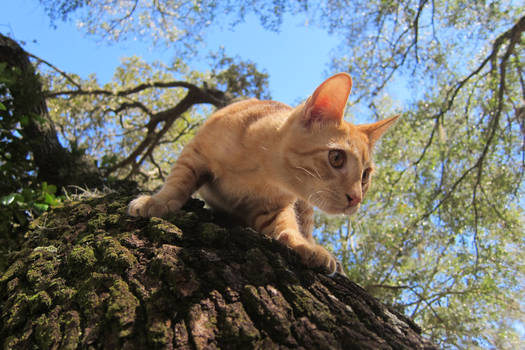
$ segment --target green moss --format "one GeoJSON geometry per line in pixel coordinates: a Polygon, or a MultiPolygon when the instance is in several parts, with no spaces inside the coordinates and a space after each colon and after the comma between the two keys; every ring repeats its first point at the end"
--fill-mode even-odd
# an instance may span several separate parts
{"type": "Polygon", "coordinates": [[[225,338],[229,338],[229,342],[235,344],[240,347],[242,346],[246,347],[256,340],[260,338],[260,334],[246,313],[241,303],[238,302],[228,305],[223,312],[222,319],[222,327],[224,327],[224,334],[225,338]]]}
{"type": "Polygon", "coordinates": [[[108,215],[106,220],[106,224],[115,226],[119,224],[121,217],[121,215],[117,214],[111,214],[109,215],[108,215]]]}
{"type": "Polygon", "coordinates": [[[15,335],[11,335],[7,337],[3,345],[4,345],[3,349],[28,349],[32,348],[29,345],[30,338],[33,332],[32,328],[28,328],[20,334],[15,335]]]}
{"type": "Polygon", "coordinates": [[[108,214],[104,213],[99,213],[93,217],[88,221],[88,225],[91,229],[95,230],[100,229],[105,229],[111,222],[108,214]]]}
{"type": "Polygon", "coordinates": [[[188,229],[190,230],[195,229],[202,220],[196,213],[192,212],[181,211],[177,211],[177,212],[170,214],[167,218],[168,221],[173,223],[184,230],[188,229]]]}
{"type": "Polygon", "coordinates": [[[75,267],[79,267],[83,269],[91,269],[95,265],[97,261],[94,250],[91,246],[76,245],[68,255],[68,263],[75,267]]]}
{"type": "Polygon", "coordinates": [[[8,282],[7,285],[7,294],[10,294],[16,291],[20,285],[20,281],[19,278],[14,278],[8,282]]]}
{"type": "Polygon", "coordinates": [[[159,218],[151,218],[147,229],[143,230],[142,233],[146,233],[148,237],[154,241],[162,243],[168,243],[172,244],[181,241],[183,237],[183,234],[180,228],[169,222],[163,219],[159,218]]]}
{"type": "Polygon", "coordinates": [[[102,236],[96,237],[96,248],[99,255],[104,264],[108,268],[116,270],[114,271],[122,272],[130,268],[135,265],[137,261],[135,257],[128,249],[121,245],[117,239],[112,236],[102,236]]]}
{"type": "Polygon", "coordinates": [[[60,342],[61,338],[61,333],[60,324],[57,317],[60,310],[58,308],[49,314],[43,314],[35,320],[35,332],[34,336],[36,343],[40,349],[47,349],[56,348],[60,342]]]}
{"type": "Polygon", "coordinates": [[[56,278],[50,283],[49,289],[53,298],[53,302],[59,305],[70,302],[77,292],[75,288],[66,285],[66,281],[62,278],[56,278]]]}
{"type": "Polygon", "coordinates": [[[75,300],[80,307],[84,315],[90,315],[95,310],[100,309],[102,301],[99,297],[97,293],[93,290],[91,280],[83,285],[79,285],[79,292],[75,296],[75,300]]]}
{"type": "Polygon", "coordinates": [[[227,230],[213,223],[203,223],[199,226],[198,237],[204,244],[210,245],[227,239],[228,234],[227,230]]]}
{"type": "Polygon", "coordinates": [[[249,229],[225,229],[215,224],[211,213],[202,207],[202,202],[190,200],[185,209],[172,215],[173,223],[162,219],[138,219],[127,216],[126,209],[129,200],[115,195],[76,203],[44,215],[28,233],[21,249],[9,257],[11,264],[0,277],[0,346],[5,349],[74,349],[79,348],[142,349],[149,345],[155,348],[276,348],[275,342],[289,348],[331,348],[331,343],[316,340],[338,332],[335,327],[358,324],[359,319],[349,321],[346,315],[331,314],[322,291],[312,283],[316,278],[314,272],[310,278],[293,263],[298,260],[293,253],[280,254],[287,249],[249,229]]]}
{"type": "Polygon", "coordinates": [[[31,283],[35,289],[40,290],[48,287],[57,273],[60,262],[57,254],[58,250],[56,247],[51,245],[51,246],[36,247],[30,255],[29,257],[30,265],[26,273],[26,277],[29,283],[31,283]]]}
{"type": "Polygon", "coordinates": [[[284,286],[289,291],[288,295],[291,300],[294,309],[298,310],[300,314],[304,314],[310,319],[315,321],[318,325],[322,325],[328,328],[335,326],[336,321],[334,316],[326,305],[322,303],[311,293],[300,285],[295,284],[284,286]]]}
{"type": "Polygon", "coordinates": [[[5,308],[2,311],[2,317],[5,321],[6,318],[5,324],[8,329],[14,329],[17,327],[22,325],[28,318],[29,303],[28,299],[29,299],[28,295],[23,292],[19,292],[19,293],[9,298],[5,308]]]}
{"type": "Polygon", "coordinates": [[[89,217],[94,211],[93,207],[90,205],[86,203],[81,203],[77,205],[74,205],[71,211],[71,214],[76,217],[89,217]]]}
{"type": "Polygon", "coordinates": [[[27,300],[29,304],[30,308],[30,312],[33,314],[37,314],[41,312],[46,312],[51,306],[53,301],[49,295],[46,291],[40,291],[35,294],[31,296],[29,296],[27,300]]]}
{"type": "Polygon", "coordinates": [[[90,233],[88,234],[86,234],[79,238],[78,242],[75,244],[79,245],[83,245],[85,244],[92,243],[94,240],[94,234],[90,233]]]}
{"type": "Polygon", "coordinates": [[[22,272],[24,269],[24,262],[20,259],[18,259],[10,265],[6,271],[0,277],[0,286],[4,285],[5,284],[10,280],[16,276],[20,276],[22,272]]]}
{"type": "Polygon", "coordinates": [[[73,350],[78,348],[78,346],[82,332],[80,326],[80,317],[78,312],[73,310],[67,312],[62,315],[61,322],[63,330],[63,335],[61,344],[60,349],[67,350],[73,350]]]}
{"type": "Polygon", "coordinates": [[[171,326],[171,322],[168,320],[155,320],[149,324],[147,330],[147,334],[148,342],[153,345],[157,348],[165,348],[169,346],[172,342],[173,336],[173,330],[171,326]]]}
{"type": "Polygon", "coordinates": [[[132,326],[135,321],[136,311],[140,301],[131,293],[127,284],[123,280],[117,279],[110,288],[106,314],[106,319],[118,322],[119,337],[127,337],[132,331],[132,326]]]}

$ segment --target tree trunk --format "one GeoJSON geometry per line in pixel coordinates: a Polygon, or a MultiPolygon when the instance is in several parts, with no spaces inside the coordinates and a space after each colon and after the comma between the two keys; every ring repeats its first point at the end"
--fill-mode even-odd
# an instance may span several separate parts
{"type": "Polygon", "coordinates": [[[4,349],[142,349],[147,348],[182,349],[435,349],[434,345],[423,338],[417,325],[394,310],[382,304],[357,285],[342,276],[330,277],[304,267],[293,251],[249,229],[224,225],[229,220],[203,208],[203,202],[191,199],[183,209],[167,219],[145,219],[129,217],[126,213],[127,204],[132,197],[114,193],[101,198],[93,198],[67,204],[43,215],[34,222],[20,251],[11,254],[9,267],[0,277],[0,338],[4,349]]]}
{"type": "Polygon", "coordinates": [[[14,114],[20,121],[25,118],[26,122],[22,123],[22,137],[26,142],[33,157],[37,170],[38,179],[55,185],[59,188],[70,185],[76,185],[94,187],[102,185],[102,177],[93,161],[80,154],[74,154],[60,144],[54,125],[50,118],[40,82],[26,52],[13,40],[0,34],[0,63],[6,63],[8,68],[12,70],[18,79],[8,87],[14,103],[14,114]]]}

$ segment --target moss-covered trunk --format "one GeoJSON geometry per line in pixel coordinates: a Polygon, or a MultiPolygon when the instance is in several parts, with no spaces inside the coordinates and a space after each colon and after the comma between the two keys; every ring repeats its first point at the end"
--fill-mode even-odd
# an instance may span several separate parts
{"type": "Polygon", "coordinates": [[[332,278],[303,267],[293,252],[249,229],[221,226],[220,221],[197,200],[191,200],[184,209],[166,220],[132,218],[126,215],[127,196],[112,194],[104,197],[75,202],[45,214],[32,224],[21,250],[11,255],[9,268],[0,277],[0,337],[3,349],[87,349],[141,349],[145,348],[182,349],[283,349],[288,348],[323,349],[429,349],[434,347],[420,337],[418,327],[409,320],[377,301],[358,286],[340,275],[332,278]]]}

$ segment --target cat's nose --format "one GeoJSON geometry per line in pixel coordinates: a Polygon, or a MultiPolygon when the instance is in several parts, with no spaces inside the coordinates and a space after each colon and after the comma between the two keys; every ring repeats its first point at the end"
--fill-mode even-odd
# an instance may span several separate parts
{"type": "Polygon", "coordinates": [[[362,201],[362,197],[357,195],[352,195],[346,194],[346,197],[348,201],[348,205],[350,206],[354,206],[358,204],[362,201]]]}

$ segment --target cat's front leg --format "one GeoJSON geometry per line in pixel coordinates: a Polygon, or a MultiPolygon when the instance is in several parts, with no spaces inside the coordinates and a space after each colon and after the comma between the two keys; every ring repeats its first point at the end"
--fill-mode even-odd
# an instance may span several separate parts
{"type": "Polygon", "coordinates": [[[131,216],[150,217],[162,217],[169,213],[179,210],[189,198],[193,192],[195,192],[201,184],[207,173],[206,168],[199,154],[190,143],[183,151],[173,167],[165,183],[159,192],[151,196],[147,195],[142,195],[130,202],[128,212],[131,216]]]}
{"type": "Polygon", "coordinates": [[[336,259],[330,252],[320,245],[315,243],[312,238],[311,241],[301,233],[298,224],[294,206],[293,204],[282,209],[261,213],[255,217],[255,228],[260,232],[276,239],[280,242],[297,252],[305,264],[310,267],[321,267],[330,275],[334,274],[338,268],[338,264],[336,259]]]}
{"type": "Polygon", "coordinates": [[[310,242],[315,243],[312,234],[314,226],[314,221],[313,217],[314,213],[313,207],[305,201],[301,199],[297,199],[294,205],[294,210],[296,214],[296,218],[299,226],[300,231],[305,238],[310,242]]]}

